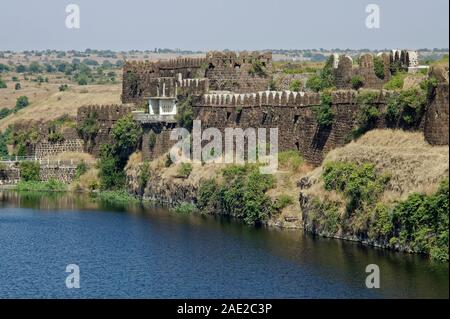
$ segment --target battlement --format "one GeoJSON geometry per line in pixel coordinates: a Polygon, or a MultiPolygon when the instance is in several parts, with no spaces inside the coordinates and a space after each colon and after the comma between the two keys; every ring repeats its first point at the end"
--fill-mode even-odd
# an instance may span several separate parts
{"type": "Polygon", "coordinates": [[[78,122],[87,117],[91,114],[95,114],[97,120],[102,121],[116,121],[127,114],[131,112],[132,108],[128,106],[114,104],[112,105],[87,105],[79,107],[77,111],[77,120],[78,122]]]}
{"type": "Polygon", "coordinates": [[[222,107],[243,106],[241,107],[275,106],[285,106],[296,107],[314,105],[320,105],[320,95],[317,93],[293,92],[289,91],[261,91],[256,93],[236,94],[231,93],[209,94],[204,94],[200,102],[201,106],[222,107]]]}
{"type": "Polygon", "coordinates": [[[185,68],[199,68],[206,62],[206,58],[177,58],[179,59],[162,60],[153,62],[149,61],[126,61],[124,65],[124,71],[132,71],[146,73],[157,73],[161,70],[173,70],[185,68]]]}
{"type": "MultiPolygon", "coordinates": [[[[205,107],[233,107],[237,106],[246,107],[276,106],[291,107],[303,107],[321,105],[320,93],[283,91],[262,91],[257,93],[237,94],[230,93],[208,94],[204,94],[198,104],[198,106],[205,107]]],[[[352,105],[357,104],[359,92],[355,90],[339,90],[331,93],[332,103],[333,105],[347,104],[352,105]]],[[[379,94],[379,98],[372,103],[379,104],[383,104],[392,93],[391,91],[381,90],[370,90],[379,94]]]]}
{"type": "Polygon", "coordinates": [[[260,60],[263,62],[271,63],[272,59],[272,52],[263,52],[255,51],[251,52],[245,51],[237,53],[237,52],[228,51],[224,52],[220,51],[212,51],[207,53],[206,60],[209,62],[215,62],[220,61],[229,62],[233,62],[250,63],[255,60],[260,60]]]}

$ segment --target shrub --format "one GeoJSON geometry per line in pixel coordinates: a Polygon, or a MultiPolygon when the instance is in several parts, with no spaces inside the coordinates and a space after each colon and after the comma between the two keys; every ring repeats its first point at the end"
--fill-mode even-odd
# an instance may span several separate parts
{"type": "Polygon", "coordinates": [[[266,220],[273,211],[273,204],[271,200],[264,192],[273,187],[275,181],[272,175],[264,175],[259,172],[258,166],[254,165],[246,165],[242,166],[232,165],[222,170],[224,181],[219,190],[219,203],[221,210],[235,217],[242,218],[248,224],[257,224],[266,220]]]}
{"type": "Polygon", "coordinates": [[[37,62],[32,62],[31,64],[30,62],[29,69],[28,67],[29,71],[29,72],[34,73],[41,73],[43,70],[41,65],[37,62]]]}
{"type": "Polygon", "coordinates": [[[384,89],[391,90],[400,90],[403,88],[404,82],[404,78],[406,77],[406,73],[402,72],[400,72],[391,77],[391,78],[388,82],[383,85],[384,89]]]}
{"type": "Polygon", "coordinates": [[[279,211],[290,205],[294,204],[294,200],[292,196],[284,194],[281,194],[277,199],[274,204],[274,208],[279,211]]]}
{"type": "Polygon", "coordinates": [[[48,136],[48,141],[51,143],[56,143],[64,141],[64,136],[61,132],[57,131],[53,131],[55,132],[51,132],[48,136]]]}
{"type": "Polygon", "coordinates": [[[63,92],[68,90],[69,88],[67,84],[61,84],[58,89],[59,89],[60,92],[63,92]]]}
{"type": "Polygon", "coordinates": [[[27,96],[21,96],[17,98],[15,108],[17,110],[19,110],[29,105],[29,101],[27,96]]]}
{"type": "Polygon", "coordinates": [[[24,65],[21,64],[16,67],[16,72],[19,73],[24,73],[28,70],[27,69],[24,65]]]}
{"type": "Polygon", "coordinates": [[[50,181],[40,181],[42,182],[36,181],[22,181],[22,180],[17,184],[16,189],[17,191],[38,192],[63,192],[67,191],[67,186],[62,182],[52,179],[48,180],[50,181]]]}
{"type": "Polygon", "coordinates": [[[134,204],[139,203],[139,201],[136,197],[121,189],[122,190],[108,191],[103,191],[98,194],[100,201],[104,203],[122,206],[126,206],[130,204],[134,204]]]}
{"type": "Polygon", "coordinates": [[[357,119],[358,125],[350,134],[351,139],[358,138],[369,130],[373,128],[381,115],[381,112],[376,104],[375,104],[379,96],[379,92],[369,91],[363,91],[365,92],[360,92],[357,99],[357,103],[359,104],[359,111],[357,115],[357,119]]]}
{"type": "Polygon", "coordinates": [[[256,59],[252,61],[251,67],[248,72],[251,75],[257,75],[261,77],[265,77],[267,76],[267,72],[266,68],[260,60],[256,59]]]}
{"type": "Polygon", "coordinates": [[[296,79],[294,80],[290,83],[290,85],[289,90],[297,92],[299,92],[301,88],[301,81],[297,79],[296,79]]]}
{"type": "Polygon", "coordinates": [[[286,151],[280,152],[278,154],[278,160],[280,168],[287,169],[291,171],[295,171],[304,161],[302,157],[298,151],[294,150],[290,150],[286,151]]]}
{"type": "Polygon", "coordinates": [[[360,165],[348,162],[330,162],[325,165],[322,176],[326,190],[334,190],[343,194],[347,199],[347,211],[352,212],[357,209],[359,209],[365,204],[370,205],[374,205],[379,195],[383,192],[385,187],[389,180],[389,175],[385,174],[380,176],[376,173],[374,164],[367,163],[360,165]]]}
{"type": "Polygon", "coordinates": [[[181,165],[178,170],[178,175],[183,178],[188,178],[190,174],[192,171],[192,164],[188,163],[181,163],[181,165]]]}
{"type": "Polygon", "coordinates": [[[88,115],[82,122],[78,124],[77,129],[78,134],[82,137],[85,142],[92,141],[93,141],[99,130],[100,129],[98,121],[98,115],[96,112],[92,112],[88,114],[88,115]]]}
{"type": "Polygon", "coordinates": [[[76,179],[80,178],[80,176],[86,173],[88,169],[86,162],[82,161],[83,162],[78,163],[76,168],[75,177],[76,179]]]}
{"type": "Polygon", "coordinates": [[[171,166],[173,163],[171,157],[169,153],[167,153],[165,157],[164,165],[166,168],[171,166]]]}
{"type": "Polygon", "coordinates": [[[152,129],[149,134],[148,145],[150,149],[154,149],[153,148],[156,144],[157,137],[155,132],[152,129]]]}
{"type": "Polygon", "coordinates": [[[118,158],[114,153],[111,145],[107,144],[102,144],[100,150],[99,172],[100,182],[100,188],[103,190],[113,190],[122,189],[125,184],[125,174],[123,170],[123,163],[120,162],[118,158]]]}
{"type": "Polygon", "coordinates": [[[20,163],[20,179],[23,181],[39,181],[40,179],[40,165],[38,162],[30,161],[23,161],[21,162],[20,163]]]}
{"type": "Polygon", "coordinates": [[[7,87],[7,86],[3,79],[0,78],[0,89],[8,88],[7,87]]]}
{"type": "Polygon", "coordinates": [[[351,85],[353,89],[357,90],[361,88],[364,84],[363,82],[363,78],[359,75],[356,75],[351,78],[351,85]]]}
{"type": "Polygon", "coordinates": [[[0,73],[6,73],[10,71],[10,67],[9,66],[2,63],[0,63],[0,73]]]}
{"type": "Polygon", "coordinates": [[[188,97],[178,108],[177,114],[175,116],[176,121],[177,121],[180,126],[189,130],[193,129],[192,128],[193,122],[194,113],[193,115],[192,102],[192,98],[193,97],[189,96],[188,97]]]}
{"type": "Polygon", "coordinates": [[[381,57],[375,56],[373,59],[374,69],[375,75],[380,79],[384,79],[385,77],[384,65],[383,61],[381,57]]]}
{"type": "Polygon", "coordinates": [[[9,154],[7,146],[5,139],[1,135],[0,137],[0,158],[5,157],[7,157],[9,154]]]}
{"type": "Polygon", "coordinates": [[[15,83],[15,90],[20,90],[21,88],[21,84],[19,83],[15,83]]]}
{"type": "Polygon", "coordinates": [[[127,158],[138,146],[142,136],[142,131],[141,126],[136,123],[133,119],[132,114],[128,114],[117,121],[112,130],[111,134],[114,139],[114,152],[122,159],[127,158]]]}
{"type": "Polygon", "coordinates": [[[435,194],[429,196],[416,193],[411,195],[404,201],[397,204],[393,209],[392,223],[393,227],[391,244],[407,244],[411,245],[414,251],[429,254],[432,259],[444,261],[448,261],[449,225],[449,220],[448,216],[449,210],[449,191],[448,180],[444,180],[441,184],[438,190],[435,194]]]}
{"type": "Polygon", "coordinates": [[[2,119],[8,116],[11,112],[11,110],[7,108],[2,108],[0,111],[0,119],[2,119]]]}
{"type": "Polygon", "coordinates": [[[332,101],[331,94],[328,92],[323,92],[321,95],[321,105],[317,107],[314,108],[315,119],[317,124],[321,127],[327,127],[332,125],[334,118],[334,114],[332,110],[332,101]]]}
{"type": "Polygon", "coordinates": [[[140,166],[139,173],[138,181],[140,190],[141,189],[144,189],[146,186],[148,182],[150,173],[150,165],[148,161],[144,161],[144,163],[140,166]]]}
{"type": "Polygon", "coordinates": [[[196,207],[194,204],[186,202],[180,202],[174,209],[174,211],[179,214],[190,214],[196,211],[196,207]]]}
{"type": "Polygon", "coordinates": [[[394,124],[400,123],[407,126],[415,126],[419,124],[424,114],[427,98],[429,88],[427,86],[422,89],[414,87],[411,88],[392,95],[388,100],[385,117],[389,124],[393,125],[394,124]]]}
{"type": "Polygon", "coordinates": [[[198,192],[198,201],[197,205],[200,210],[208,212],[213,211],[217,206],[219,198],[219,186],[215,179],[210,180],[202,181],[199,187],[198,192]]]}

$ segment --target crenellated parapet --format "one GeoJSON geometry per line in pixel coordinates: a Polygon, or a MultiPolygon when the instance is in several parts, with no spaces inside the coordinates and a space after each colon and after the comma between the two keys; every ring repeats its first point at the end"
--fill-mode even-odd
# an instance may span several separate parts
{"type": "Polygon", "coordinates": [[[201,95],[209,91],[209,80],[206,78],[196,78],[194,79],[182,79],[177,81],[177,90],[176,95],[201,95]]]}
{"type": "Polygon", "coordinates": [[[79,107],[77,111],[77,120],[78,122],[94,114],[95,118],[100,121],[116,121],[131,112],[132,108],[129,106],[119,105],[113,104],[115,105],[87,105],[79,107]]]}
{"type": "Polygon", "coordinates": [[[320,97],[319,93],[283,91],[261,91],[254,93],[235,94],[231,93],[209,94],[204,94],[199,102],[200,106],[209,107],[233,107],[237,106],[248,107],[275,106],[300,107],[315,105],[320,105],[320,97]]]}

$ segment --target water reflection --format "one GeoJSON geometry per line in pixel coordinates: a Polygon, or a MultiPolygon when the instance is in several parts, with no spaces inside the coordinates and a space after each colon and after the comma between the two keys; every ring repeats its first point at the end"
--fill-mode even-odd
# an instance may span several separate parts
{"type": "MultiPolygon", "coordinates": [[[[156,207],[149,204],[139,204],[121,207],[103,203],[94,196],[85,194],[43,193],[18,193],[11,191],[0,191],[0,208],[23,208],[54,212],[71,210],[76,211],[123,212],[139,219],[141,223],[150,222],[152,229],[161,229],[173,238],[165,244],[177,245],[177,237],[181,241],[188,237],[192,243],[201,246],[189,246],[192,251],[209,251],[218,249],[215,245],[222,240],[231,243],[234,251],[222,254],[223,264],[238,262],[244,259],[242,245],[250,246],[258,257],[268,253],[278,259],[294,264],[307,274],[320,278],[323,282],[317,284],[317,289],[337,284],[346,286],[350,289],[357,289],[364,293],[366,297],[403,297],[448,298],[448,263],[433,263],[423,256],[398,253],[364,246],[353,242],[315,237],[298,230],[285,230],[249,227],[226,218],[198,215],[178,215],[160,207],[156,207]],[[369,264],[377,264],[380,268],[382,289],[368,291],[364,286],[366,274],[365,267],[369,264]]],[[[292,271],[287,270],[286,276],[293,276],[292,271]]],[[[324,292],[327,297],[333,293],[324,292]]],[[[296,276],[292,280],[299,280],[296,276]]],[[[144,232],[149,230],[139,229],[144,232]]]]}

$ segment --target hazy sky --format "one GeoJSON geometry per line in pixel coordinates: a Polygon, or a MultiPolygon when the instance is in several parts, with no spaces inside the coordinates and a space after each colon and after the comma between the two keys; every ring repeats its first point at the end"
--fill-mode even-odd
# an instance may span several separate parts
{"type": "Polygon", "coordinates": [[[251,50],[271,48],[297,49],[318,48],[398,48],[449,47],[449,0],[232,0],[120,0],[35,0],[0,0],[0,50],[53,49],[109,49],[118,50],[166,48],[177,48],[193,50],[231,49],[240,50],[246,49],[251,50]],[[71,3],[78,4],[80,8],[80,29],[68,29],[65,25],[65,6],[71,3]],[[369,29],[365,27],[366,6],[372,3],[380,6],[380,29],[369,29]]]}

